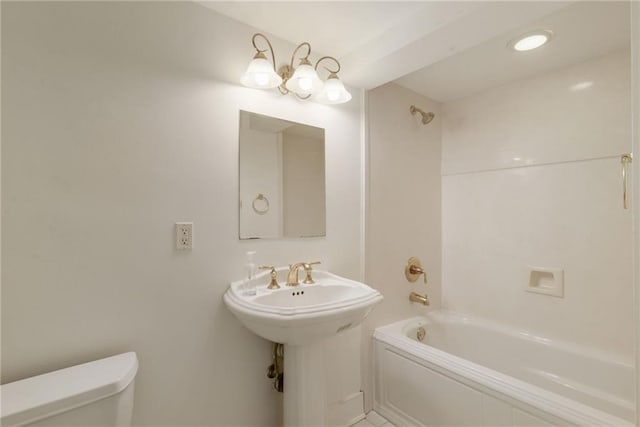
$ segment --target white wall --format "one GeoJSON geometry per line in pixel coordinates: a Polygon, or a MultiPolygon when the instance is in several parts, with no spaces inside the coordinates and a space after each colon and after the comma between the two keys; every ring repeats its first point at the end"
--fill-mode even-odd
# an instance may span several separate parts
{"type": "MultiPolygon", "coordinates": [[[[360,277],[360,188],[359,103],[333,107],[301,102],[292,97],[242,88],[235,83],[254,53],[249,40],[254,30],[192,3],[176,2],[2,2],[2,265],[2,382],[6,382],[123,351],[135,350],[139,357],[134,422],[139,425],[276,425],[279,421],[281,400],[264,374],[270,359],[270,344],[243,328],[223,305],[221,297],[229,282],[242,277],[245,250],[258,250],[256,262],[278,265],[304,260],[321,260],[325,268],[354,279],[360,277]],[[238,241],[238,122],[241,109],[326,128],[327,238],[278,241],[238,241]],[[194,221],[195,247],[190,253],[174,251],[174,221],[194,221]]],[[[272,38],[277,52],[283,59],[294,47],[272,38]]],[[[333,375],[347,375],[334,365],[333,375]]]]}
{"type": "Polygon", "coordinates": [[[631,151],[629,50],[613,53],[565,68],[508,84],[443,106],[443,306],[454,310],[477,315],[528,329],[542,335],[599,347],[631,358],[633,350],[633,312],[631,211],[622,209],[622,191],[620,155],[631,151]],[[524,292],[527,265],[564,269],[565,297],[561,298],[524,292]]]}
{"type": "Polygon", "coordinates": [[[379,290],[385,299],[371,314],[365,324],[363,346],[363,378],[365,389],[365,407],[370,408],[372,403],[371,362],[372,349],[370,339],[375,327],[422,313],[429,308],[408,301],[408,297],[411,291],[429,295],[432,309],[439,307],[441,296],[441,216],[440,194],[441,121],[439,105],[425,97],[392,83],[368,92],[368,163],[365,276],[366,283],[379,290]],[[421,280],[412,284],[404,277],[404,267],[411,256],[419,257],[428,275],[428,285],[421,280]],[[409,111],[411,104],[437,115],[429,125],[422,125],[419,117],[412,116],[409,111]]]}

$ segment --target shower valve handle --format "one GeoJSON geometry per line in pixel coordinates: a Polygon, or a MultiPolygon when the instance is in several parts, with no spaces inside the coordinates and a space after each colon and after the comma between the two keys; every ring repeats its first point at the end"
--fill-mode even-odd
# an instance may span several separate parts
{"type": "Polygon", "coordinates": [[[416,275],[423,275],[424,281],[426,284],[427,282],[426,273],[421,267],[415,266],[410,266],[409,271],[411,274],[416,275]]]}
{"type": "Polygon", "coordinates": [[[427,278],[426,271],[422,268],[421,263],[419,259],[415,257],[410,257],[405,268],[405,276],[409,282],[415,282],[421,274],[423,276],[425,285],[427,282],[427,278]]]}

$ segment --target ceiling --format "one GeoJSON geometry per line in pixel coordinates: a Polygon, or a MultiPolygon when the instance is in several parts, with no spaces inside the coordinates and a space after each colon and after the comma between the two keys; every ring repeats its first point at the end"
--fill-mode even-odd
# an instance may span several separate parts
{"type": "MultiPolygon", "coordinates": [[[[312,59],[331,54],[340,60],[342,67],[340,78],[351,86],[370,89],[392,81],[439,101],[451,100],[528,75],[564,65],[620,47],[629,39],[628,2],[604,1],[522,1],[515,1],[286,1],[229,2],[198,1],[203,5],[217,12],[254,27],[258,30],[296,45],[304,41],[310,42],[313,48],[312,59]],[[505,48],[506,43],[518,34],[539,27],[549,28],[556,33],[553,42],[539,50],[517,55],[505,48]]],[[[289,61],[290,52],[277,52],[278,66],[289,61]]]]}
{"type": "Polygon", "coordinates": [[[425,3],[417,2],[308,2],[304,1],[294,2],[273,2],[269,1],[247,2],[223,2],[213,1],[201,3],[215,11],[296,44],[309,40],[316,53],[341,57],[353,51],[370,40],[375,38],[398,25],[409,17],[425,7],[425,3]]]}
{"type": "Polygon", "coordinates": [[[452,101],[515,80],[546,71],[572,64],[629,46],[630,38],[630,17],[629,2],[593,2],[589,1],[573,4],[550,15],[497,37],[396,80],[398,84],[440,102],[452,101]],[[517,52],[507,47],[508,43],[519,35],[537,29],[548,29],[553,31],[554,37],[548,44],[538,49],[527,52],[517,52]]]}

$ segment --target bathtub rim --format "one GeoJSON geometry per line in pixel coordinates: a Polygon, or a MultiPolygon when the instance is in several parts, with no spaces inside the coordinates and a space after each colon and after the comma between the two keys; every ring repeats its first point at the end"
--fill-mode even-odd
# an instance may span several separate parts
{"type": "MultiPolygon", "coordinates": [[[[377,349],[376,340],[394,352],[426,367],[454,379],[459,382],[527,411],[530,407],[564,421],[580,425],[634,426],[633,422],[616,416],[523,381],[447,352],[409,338],[403,332],[408,325],[415,325],[420,321],[428,320],[428,316],[418,316],[375,328],[373,336],[375,357],[377,357],[377,349]]],[[[444,310],[440,314],[457,316],[455,313],[444,310]]],[[[378,389],[373,395],[378,396],[378,389]]],[[[468,319],[471,317],[462,315],[468,319]]]]}
{"type": "Polygon", "coordinates": [[[434,319],[449,323],[460,323],[478,325],[514,337],[550,347],[557,348],[565,352],[616,365],[621,367],[634,369],[633,355],[626,356],[622,354],[572,342],[549,337],[544,337],[534,331],[507,325],[496,321],[457,312],[445,309],[439,309],[427,312],[423,315],[413,317],[382,326],[379,328],[391,327],[395,325],[399,331],[403,331],[407,329],[406,324],[411,321],[428,320],[434,319]]]}

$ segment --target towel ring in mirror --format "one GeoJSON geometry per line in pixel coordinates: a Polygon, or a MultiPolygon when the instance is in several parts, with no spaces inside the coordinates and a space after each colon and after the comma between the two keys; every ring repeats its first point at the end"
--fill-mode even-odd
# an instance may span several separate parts
{"type": "Polygon", "coordinates": [[[269,211],[270,205],[268,198],[261,193],[259,193],[253,201],[252,204],[253,211],[260,215],[264,215],[265,214],[269,211]],[[258,201],[262,201],[264,206],[261,208],[257,207],[257,203],[258,201]]]}

